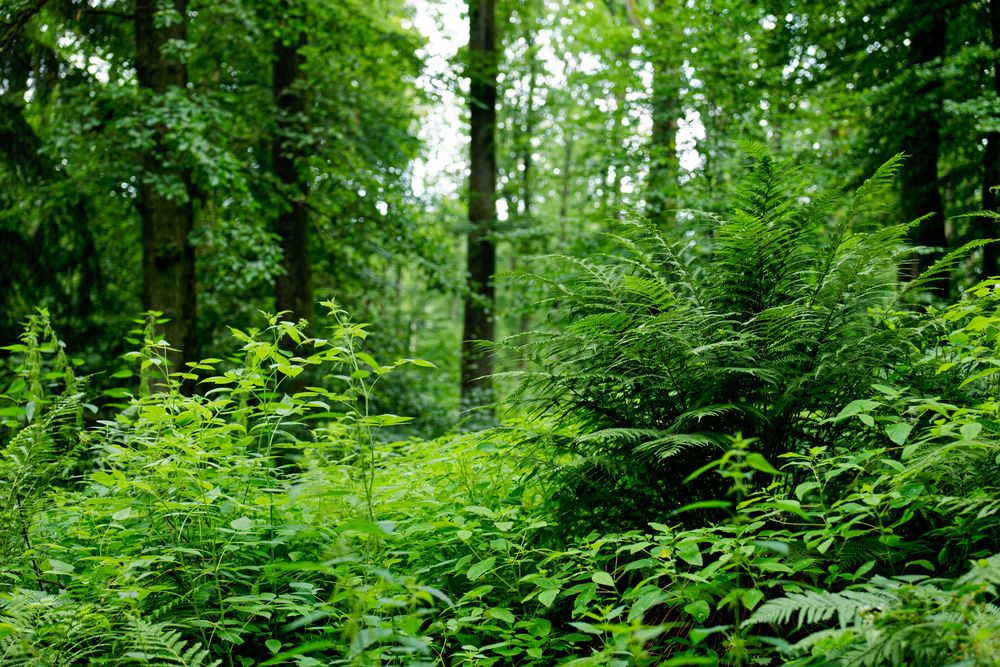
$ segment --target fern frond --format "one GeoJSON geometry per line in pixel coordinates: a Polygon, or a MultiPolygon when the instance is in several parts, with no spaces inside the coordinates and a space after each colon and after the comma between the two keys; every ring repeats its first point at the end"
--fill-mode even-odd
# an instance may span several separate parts
{"type": "Polygon", "coordinates": [[[881,608],[897,599],[891,593],[884,591],[858,591],[854,590],[835,593],[823,590],[817,591],[808,590],[802,593],[790,593],[785,597],[768,601],[761,605],[745,623],[751,625],[762,623],[780,625],[792,623],[798,628],[808,625],[818,624],[836,617],[838,626],[842,628],[861,620],[863,612],[881,608]]]}
{"type": "Polygon", "coordinates": [[[153,665],[165,667],[216,667],[221,664],[221,660],[211,660],[209,652],[198,643],[185,640],[179,631],[170,629],[166,624],[153,624],[134,617],[129,623],[128,631],[122,642],[126,649],[123,654],[124,664],[135,665],[153,665]]]}

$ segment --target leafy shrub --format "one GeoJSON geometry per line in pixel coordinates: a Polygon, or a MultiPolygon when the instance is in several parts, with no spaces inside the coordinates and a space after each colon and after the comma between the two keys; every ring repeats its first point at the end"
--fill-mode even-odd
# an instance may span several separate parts
{"type": "MultiPolygon", "coordinates": [[[[0,458],[0,488],[4,488],[3,563],[0,567],[0,650],[5,664],[180,665],[322,663],[308,654],[323,651],[345,663],[427,653],[417,634],[426,593],[411,580],[390,576],[379,567],[383,529],[374,522],[371,500],[377,455],[375,430],[406,420],[395,416],[369,414],[367,404],[374,384],[389,371],[359,348],[367,331],[331,306],[334,323],[327,340],[304,338],[298,326],[272,317],[265,331],[233,332],[242,347],[234,363],[206,359],[182,373],[167,374],[164,343],[147,326],[142,350],[130,356],[139,369],[139,383],[121,411],[76,434],[78,445],[91,447],[88,470],[70,485],[52,486],[71,454],[52,447],[63,423],[77,413],[78,395],[43,401],[39,389],[30,394],[39,405],[4,449],[0,458]],[[322,365],[328,369],[327,384],[290,395],[281,390],[285,380],[322,365]],[[210,389],[203,395],[183,396],[180,382],[197,378],[210,389]],[[322,428],[304,429],[306,419],[321,419],[322,428]]],[[[27,344],[26,374],[38,362],[27,344]]]]}
{"type": "Polygon", "coordinates": [[[767,459],[803,447],[828,445],[838,437],[836,427],[816,425],[852,400],[867,395],[872,379],[888,373],[910,350],[908,320],[891,316],[903,293],[918,290],[962,254],[955,252],[901,290],[895,268],[908,251],[903,242],[909,225],[865,226],[868,202],[894,179],[901,158],[891,159],[849,199],[845,210],[840,192],[809,192],[802,170],[776,162],[760,149],[753,149],[756,160],[725,219],[716,220],[710,238],[673,241],[643,221],[627,223],[615,237],[615,253],[588,259],[554,256],[555,270],[541,281],[548,287],[545,304],[553,309],[553,330],[510,339],[507,344],[534,361],[535,371],[526,374],[521,396],[527,406],[551,417],[572,435],[549,438],[572,456],[559,472],[563,487],[563,519],[578,519],[586,525],[638,526],[692,499],[712,499],[726,492],[724,486],[684,487],[681,480],[724,448],[727,435],[738,433],[753,439],[767,459]]]}

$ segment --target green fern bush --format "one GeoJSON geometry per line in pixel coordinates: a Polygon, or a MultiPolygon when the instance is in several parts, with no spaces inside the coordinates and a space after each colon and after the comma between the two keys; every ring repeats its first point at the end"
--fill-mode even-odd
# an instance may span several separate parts
{"type": "Polygon", "coordinates": [[[718,498],[727,489],[704,481],[695,489],[681,484],[685,477],[723,449],[728,435],[738,433],[754,438],[766,458],[835,441],[837,428],[817,423],[868,392],[873,379],[888,373],[910,348],[905,317],[887,321],[905,293],[915,291],[961,256],[955,252],[910,285],[898,285],[896,267],[911,250],[904,245],[909,225],[872,225],[870,203],[895,178],[901,158],[891,159],[850,197],[837,192],[810,192],[805,171],[772,159],[761,149],[752,149],[755,160],[726,217],[715,220],[709,237],[674,240],[641,220],[622,224],[611,253],[586,259],[550,256],[548,272],[528,278],[544,283],[547,295],[542,304],[552,310],[552,329],[509,339],[506,345],[532,360],[534,370],[523,375],[519,399],[571,434],[549,438],[572,456],[559,473],[565,487],[563,518],[578,517],[593,525],[641,525],[689,500],[718,498]]]}

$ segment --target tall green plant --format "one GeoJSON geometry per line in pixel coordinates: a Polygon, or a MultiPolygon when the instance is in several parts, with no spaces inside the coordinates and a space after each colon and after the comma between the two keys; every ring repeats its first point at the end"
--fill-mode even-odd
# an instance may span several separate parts
{"type": "MultiPolygon", "coordinates": [[[[955,252],[910,284],[898,285],[896,266],[909,250],[903,245],[910,225],[877,226],[870,201],[893,182],[902,161],[899,155],[886,163],[850,197],[838,191],[812,192],[806,170],[773,159],[762,147],[747,146],[753,161],[727,216],[715,218],[710,236],[675,241],[639,219],[626,223],[612,237],[612,251],[592,258],[549,257],[555,268],[543,279],[555,329],[512,339],[507,344],[534,360],[535,370],[526,374],[519,397],[575,432],[554,439],[575,457],[561,469],[567,513],[640,525],[690,498],[692,491],[679,483],[734,432],[757,440],[762,453],[769,458],[802,446],[830,443],[837,429],[816,423],[867,392],[873,378],[887,371],[907,346],[905,319],[887,326],[886,317],[908,291],[920,290],[955,261],[955,252]]],[[[704,484],[692,492],[696,497],[717,498],[726,489],[704,484]]]]}

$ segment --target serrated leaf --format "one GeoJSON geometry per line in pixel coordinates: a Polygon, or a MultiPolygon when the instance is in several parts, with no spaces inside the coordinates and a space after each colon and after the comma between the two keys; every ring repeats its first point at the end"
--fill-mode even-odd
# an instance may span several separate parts
{"type": "Polygon", "coordinates": [[[684,610],[688,613],[699,623],[703,623],[708,617],[711,610],[709,604],[704,600],[698,600],[684,606],[684,610]]]}
{"type": "Polygon", "coordinates": [[[399,360],[404,363],[408,363],[419,367],[434,368],[438,368],[431,362],[423,359],[411,358],[407,358],[405,359],[399,360]]]}
{"type": "Polygon", "coordinates": [[[468,512],[490,518],[494,518],[494,512],[488,508],[480,506],[467,506],[462,509],[468,512]]]}
{"type": "Polygon", "coordinates": [[[470,581],[475,581],[479,579],[495,566],[496,557],[491,556],[475,564],[468,569],[466,575],[470,581]]]}
{"type": "Polygon", "coordinates": [[[592,624],[584,622],[571,622],[568,624],[583,632],[589,634],[597,635],[602,634],[600,630],[592,624]]]}
{"type": "Polygon", "coordinates": [[[597,572],[592,575],[591,580],[595,583],[613,588],[615,585],[613,578],[609,573],[602,571],[601,572],[597,572]]]}
{"type": "Polygon", "coordinates": [[[908,437],[913,428],[912,424],[904,422],[896,422],[885,427],[885,431],[890,440],[897,445],[903,445],[908,437]]]}
{"type": "Polygon", "coordinates": [[[750,589],[742,591],[741,595],[741,599],[744,605],[747,609],[752,611],[760,601],[764,598],[764,594],[759,589],[750,589]]]}
{"type": "Polygon", "coordinates": [[[697,542],[693,541],[685,541],[677,545],[676,552],[679,557],[686,562],[692,565],[699,566],[703,565],[703,558],[699,548],[697,542]]]}

